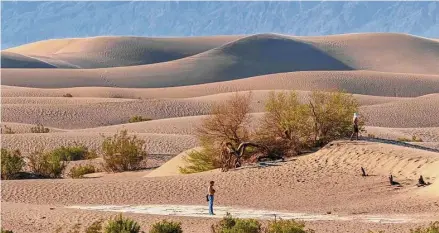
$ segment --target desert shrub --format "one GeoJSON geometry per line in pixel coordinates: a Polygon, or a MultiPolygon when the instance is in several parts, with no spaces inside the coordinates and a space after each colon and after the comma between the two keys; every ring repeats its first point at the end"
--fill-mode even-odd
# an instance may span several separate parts
{"type": "Polygon", "coordinates": [[[368,134],[367,137],[370,138],[376,138],[376,135],[372,134],[368,134]]]}
{"type": "Polygon", "coordinates": [[[150,229],[149,233],[182,233],[181,223],[177,222],[167,221],[168,220],[163,220],[152,225],[151,230],[150,229]]]}
{"type": "Polygon", "coordinates": [[[439,233],[439,221],[438,221],[431,223],[428,227],[424,228],[425,227],[419,227],[415,229],[411,229],[410,232],[411,233],[439,233]]]}
{"type": "Polygon", "coordinates": [[[141,116],[137,116],[139,115],[135,116],[134,116],[129,119],[129,123],[133,123],[138,122],[149,121],[153,119],[149,118],[145,118],[141,116]]]}
{"type": "MultiPolygon", "coordinates": [[[[333,140],[339,139],[348,136],[352,133],[352,117],[354,112],[358,112],[358,104],[353,95],[342,92],[334,92],[328,93],[316,91],[312,94],[308,104],[311,111],[311,117],[313,122],[314,140],[315,145],[321,146],[333,140]]],[[[360,118],[359,126],[360,130],[363,130],[364,121],[364,117],[360,118]]]]}
{"type": "Polygon", "coordinates": [[[267,147],[271,153],[279,153],[287,155],[292,155],[297,154],[304,148],[308,148],[312,138],[312,125],[309,107],[305,104],[300,103],[295,92],[291,92],[288,94],[284,92],[277,93],[271,92],[266,104],[266,114],[265,114],[260,128],[257,134],[259,138],[258,141],[267,147]]]}
{"type": "Polygon", "coordinates": [[[215,233],[262,233],[262,230],[261,225],[257,220],[253,219],[239,219],[233,218],[228,212],[225,217],[217,224],[212,226],[212,232],[215,233]]]}
{"type": "Polygon", "coordinates": [[[72,161],[88,159],[92,159],[97,158],[97,154],[95,150],[90,150],[85,146],[77,144],[74,145],[65,147],[66,146],[62,146],[53,150],[52,153],[56,154],[56,156],[58,156],[63,160],[68,161],[72,161]]]}
{"type": "Polygon", "coordinates": [[[22,171],[23,167],[25,166],[25,162],[19,150],[12,151],[6,150],[8,149],[1,148],[1,179],[14,179],[18,173],[22,171]]]}
{"type": "Polygon", "coordinates": [[[1,233],[13,233],[13,231],[9,230],[7,230],[1,229],[1,233]]]}
{"type": "Polygon", "coordinates": [[[200,172],[212,170],[218,167],[218,163],[216,153],[209,150],[213,150],[213,148],[209,148],[204,147],[201,151],[194,150],[190,151],[184,159],[184,160],[187,165],[183,167],[179,167],[179,169],[180,173],[185,174],[197,173],[200,172]]]}
{"type": "Polygon", "coordinates": [[[65,161],[59,153],[54,153],[54,151],[45,152],[41,149],[33,151],[28,158],[29,160],[28,165],[31,172],[39,176],[49,178],[61,178],[62,175],[68,163],[69,162],[65,161]]]}
{"type": "Polygon", "coordinates": [[[419,138],[414,135],[413,135],[411,139],[405,137],[401,137],[397,138],[397,141],[406,142],[423,142],[422,138],[419,138]]]}
{"type": "Polygon", "coordinates": [[[92,223],[92,224],[85,229],[85,233],[101,233],[102,231],[103,225],[102,227],[103,221],[101,220],[99,220],[92,223]]]}
{"type": "Polygon", "coordinates": [[[236,93],[236,94],[224,102],[215,104],[213,105],[209,116],[203,119],[201,126],[197,128],[197,136],[203,149],[201,152],[188,153],[187,161],[190,165],[179,170],[187,173],[191,173],[203,171],[221,167],[221,156],[222,146],[224,142],[230,142],[235,148],[241,143],[248,140],[250,136],[249,124],[250,120],[249,111],[250,113],[250,108],[251,92],[247,95],[240,95],[236,93]]]}
{"type": "Polygon", "coordinates": [[[413,135],[412,138],[412,142],[423,142],[422,138],[419,137],[419,139],[417,136],[413,135]]]}
{"type": "Polygon", "coordinates": [[[69,93],[67,93],[62,96],[64,97],[73,97],[73,95],[69,93]]]}
{"type": "Polygon", "coordinates": [[[96,172],[96,168],[92,165],[79,165],[72,168],[71,169],[69,173],[69,176],[74,179],[81,178],[86,174],[94,173],[96,172]]]}
{"type": "Polygon", "coordinates": [[[104,167],[108,170],[114,172],[118,172],[125,171],[134,170],[138,169],[141,163],[145,158],[147,154],[144,148],[145,141],[138,139],[136,135],[129,136],[126,130],[124,130],[116,134],[111,137],[106,137],[102,144],[103,157],[104,161],[104,167]]]}
{"type": "Polygon", "coordinates": [[[2,133],[3,134],[15,134],[15,133],[11,128],[6,125],[4,125],[4,130],[3,127],[1,131],[2,133]]]}
{"type": "Polygon", "coordinates": [[[305,227],[304,223],[297,222],[293,220],[278,220],[280,221],[275,221],[269,222],[268,226],[265,233],[314,233],[314,230],[309,229],[305,229],[305,227]]]}
{"type": "Polygon", "coordinates": [[[37,124],[36,126],[32,127],[31,128],[31,132],[34,133],[49,133],[50,129],[49,131],[49,128],[45,128],[42,124],[37,124]]]}
{"type": "Polygon", "coordinates": [[[140,227],[137,222],[134,221],[128,218],[124,218],[121,213],[119,215],[109,220],[104,230],[105,233],[139,233],[140,231],[140,227]]]}

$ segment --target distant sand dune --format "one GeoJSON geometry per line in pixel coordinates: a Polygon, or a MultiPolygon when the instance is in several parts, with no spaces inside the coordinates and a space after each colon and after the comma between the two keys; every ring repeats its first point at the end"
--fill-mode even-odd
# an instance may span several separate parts
{"type": "Polygon", "coordinates": [[[399,34],[356,34],[322,37],[294,37],[271,34],[258,34],[239,39],[219,47],[191,56],[176,60],[146,65],[123,67],[92,69],[3,69],[2,74],[3,85],[55,88],[89,86],[120,87],[167,87],[200,84],[238,79],[267,74],[297,71],[309,71],[336,70],[340,71],[359,70],[368,70],[388,72],[430,74],[438,75],[439,71],[439,43],[434,41],[417,37],[399,34]]]}
{"type": "MultiPolygon", "coordinates": [[[[42,41],[11,48],[4,51],[26,55],[54,59],[72,64],[72,67],[56,66],[60,68],[98,68],[141,65],[170,61],[194,55],[222,45],[231,41],[241,38],[243,36],[225,36],[203,37],[160,38],[134,37],[116,37],[105,36],[101,37],[82,38],[66,39],[59,39],[42,41]]],[[[4,68],[36,68],[23,63],[17,64],[9,63],[1,66],[4,68]]]]}
{"type": "MultiPolygon", "coordinates": [[[[400,97],[414,97],[434,93],[439,93],[439,75],[429,75],[389,73],[366,71],[332,71],[296,72],[274,74],[229,81],[188,86],[161,88],[119,88],[125,86],[134,87],[139,86],[143,86],[143,82],[129,82],[129,79],[119,79],[120,83],[113,83],[116,87],[87,87],[52,89],[42,89],[15,87],[9,86],[13,84],[20,79],[23,85],[28,86],[43,87],[51,84],[45,81],[45,76],[40,79],[33,77],[30,79],[18,78],[14,80],[5,81],[4,75],[11,69],[4,69],[2,72],[2,84],[7,86],[2,86],[2,96],[7,97],[22,97],[61,96],[67,93],[80,97],[98,97],[147,98],[181,98],[194,97],[229,92],[251,90],[259,90],[290,89],[310,91],[317,90],[329,91],[338,90],[344,90],[350,93],[368,95],[400,97]]],[[[91,84],[84,76],[83,83],[80,78],[75,78],[70,81],[78,84],[84,86],[91,84]]],[[[105,84],[105,79],[97,79],[101,84],[105,84]]],[[[60,80],[60,86],[70,86],[60,80]]],[[[28,72],[32,73],[31,70],[22,70],[19,72],[28,72]]],[[[53,77],[55,81],[60,77],[53,77]]],[[[99,83],[95,83],[95,86],[99,86],[99,83]]]]}
{"type": "Polygon", "coordinates": [[[56,66],[37,59],[19,54],[16,53],[3,51],[2,53],[1,51],[1,64],[2,68],[25,68],[23,67],[30,68],[56,68],[56,66]]]}

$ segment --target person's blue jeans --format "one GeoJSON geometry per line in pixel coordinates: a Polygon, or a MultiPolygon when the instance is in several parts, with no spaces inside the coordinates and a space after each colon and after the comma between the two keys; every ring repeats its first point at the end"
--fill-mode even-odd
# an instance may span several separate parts
{"type": "Polygon", "coordinates": [[[208,204],[209,202],[209,214],[211,215],[215,214],[213,212],[213,207],[214,197],[213,195],[209,195],[208,197],[209,201],[208,204]]]}

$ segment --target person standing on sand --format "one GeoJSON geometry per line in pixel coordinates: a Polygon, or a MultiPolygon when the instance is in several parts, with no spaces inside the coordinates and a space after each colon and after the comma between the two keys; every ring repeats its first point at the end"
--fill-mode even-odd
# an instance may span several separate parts
{"type": "Polygon", "coordinates": [[[208,193],[209,209],[209,214],[212,215],[216,215],[213,212],[213,206],[215,190],[213,187],[214,185],[214,181],[210,181],[210,184],[208,188],[208,193]]]}
{"type": "Polygon", "coordinates": [[[356,136],[356,140],[358,140],[359,131],[358,122],[358,117],[357,113],[354,113],[353,120],[353,133],[352,133],[350,138],[351,142],[353,139],[354,134],[356,136]]]}

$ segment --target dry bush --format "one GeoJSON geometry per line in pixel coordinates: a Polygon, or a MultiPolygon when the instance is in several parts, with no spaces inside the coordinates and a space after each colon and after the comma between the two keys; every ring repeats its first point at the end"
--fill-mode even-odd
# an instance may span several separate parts
{"type": "Polygon", "coordinates": [[[140,139],[138,139],[136,135],[129,136],[126,129],[116,134],[111,137],[106,137],[102,144],[103,157],[104,161],[104,166],[106,170],[113,172],[120,172],[125,171],[136,170],[140,167],[141,163],[146,157],[147,153],[144,149],[145,141],[140,139]]]}
{"type": "Polygon", "coordinates": [[[311,229],[305,229],[305,224],[302,222],[297,222],[294,220],[280,220],[276,221],[270,221],[266,230],[265,233],[314,233],[315,231],[311,229]]]}
{"type": "Polygon", "coordinates": [[[28,158],[29,160],[28,164],[29,168],[32,173],[41,177],[48,178],[61,178],[64,171],[69,161],[65,161],[59,153],[54,153],[54,151],[45,152],[41,149],[37,149],[30,154],[28,158]]]}
{"type": "Polygon", "coordinates": [[[227,213],[225,217],[219,222],[216,224],[211,226],[211,229],[212,233],[262,233],[263,231],[261,225],[258,220],[252,219],[242,219],[234,218],[229,214],[231,213],[227,213]]]}
{"type": "Polygon", "coordinates": [[[249,139],[250,131],[248,126],[250,122],[250,118],[249,114],[250,110],[251,92],[245,95],[236,94],[224,102],[213,105],[210,115],[203,119],[201,125],[197,130],[197,136],[203,148],[203,151],[189,153],[187,157],[188,166],[180,168],[180,172],[187,173],[192,173],[199,172],[221,167],[221,157],[222,145],[226,142],[230,142],[236,148],[240,143],[249,139]]]}
{"type": "MultiPolygon", "coordinates": [[[[333,140],[334,140],[349,136],[352,132],[352,123],[353,113],[358,111],[359,105],[353,95],[342,92],[334,92],[328,93],[316,91],[312,94],[309,102],[309,106],[311,110],[311,117],[313,121],[314,141],[315,145],[321,146],[333,140]]],[[[364,118],[360,116],[359,128],[363,131],[364,118]]]]}
{"type": "Polygon", "coordinates": [[[42,124],[37,124],[36,126],[32,127],[31,128],[31,133],[49,133],[50,129],[49,131],[49,128],[45,128],[42,124]]]}
{"type": "Polygon", "coordinates": [[[12,179],[16,178],[17,174],[20,173],[25,165],[25,162],[19,150],[12,151],[6,150],[8,149],[1,148],[1,179],[12,179]]]}
{"type": "Polygon", "coordinates": [[[4,130],[2,127],[1,129],[1,133],[4,134],[15,134],[15,132],[9,127],[6,126],[8,125],[4,125],[4,130]]]}
{"type": "Polygon", "coordinates": [[[98,170],[92,165],[79,165],[70,169],[69,176],[74,179],[83,178],[84,175],[94,173],[98,170]]]}
{"type": "Polygon", "coordinates": [[[145,118],[141,116],[137,116],[139,115],[135,116],[134,116],[129,119],[129,123],[133,123],[138,122],[149,121],[153,119],[149,118],[145,118]]]}
{"type": "Polygon", "coordinates": [[[62,96],[64,97],[73,97],[73,95],[69,93],[67,93],[62,96]]]}

